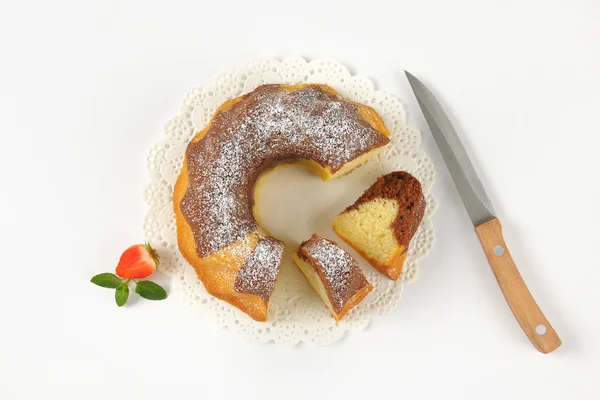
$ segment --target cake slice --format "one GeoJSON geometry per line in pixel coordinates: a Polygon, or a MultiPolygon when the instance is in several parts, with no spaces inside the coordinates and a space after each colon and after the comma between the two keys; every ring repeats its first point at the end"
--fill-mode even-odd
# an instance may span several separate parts
{"type": "Polygon", "coordinates": [[[410,241],[414,235],[423,217],[425,209],[425,201],[420,182],[409,173],[402,171],[396,171],[378,178],[376,182],[369,188],[348,208],[336,217],[333,223],[333,229],[340,237],[357,251],[376,269],[391,279],[396,280],[400,277],[410,241]]]}
{"type": "Polygon", "coordinates": [[[302,243],[297,251],[291,255],[293,260],[319,295],[330,311],[335,320],[339,321],[354,307],[362,301],[373,288],[363,274],[357,263],[352,256],[338,246],[333,242],[315,234],[308,240],[302,243]]]}

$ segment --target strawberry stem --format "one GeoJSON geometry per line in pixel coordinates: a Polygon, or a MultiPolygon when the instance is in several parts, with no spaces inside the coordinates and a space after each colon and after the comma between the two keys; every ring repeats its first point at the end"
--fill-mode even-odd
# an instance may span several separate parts
{"type": "Polygon", "coordinates": [[[159,263],[159,256],[155,249],[153,248],[149,242],[145,242],[145,247],[147,251],[155,263],[155,266],[158,267],[159,263]]]}

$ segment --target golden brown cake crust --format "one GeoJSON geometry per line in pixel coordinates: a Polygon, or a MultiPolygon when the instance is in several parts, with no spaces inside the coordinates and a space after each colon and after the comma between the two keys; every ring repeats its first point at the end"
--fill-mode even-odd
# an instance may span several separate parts
{"type": "MultiPolygon", "coordinates": [[[[236,306],[256,320],[266,321],[269,299],[280,266],[276,262],[276,271],[269,269],[263,275],[259,271],[261,266],[252,260],[259,257],[260,245],[267,234],[254,218],[253,187],[257,179],[280,162],[291,162],[310,169],[325,180],[334,178],[365,162],[368,155],[389,142],[389,133],[379,115],[369,107],[348,101],[326,85],[303,84],[299,85],[265,85],[248,94],[228,101],[218,108],[208,125],[192,139],[187,149],[182,170],[174,187],[173,204],[176,217],[178,243],[182,254],[193,267],[209,293],[236,306]],[[308,145],[304,139],[295,147],[293,140],[301,138],[295,130],[279,129],[268,135],[238,124],[260,122],[262,127],[285,127],[284,121],[272,119],[281,112],[289,119],[295,119],[295,104],[316,107],[304,111],[321,118],[321,122],[308,118],[300,119],[302,129],[318,128],[324,122],[327,129],[313,131],[324,138],[325,144],[308,145]],[[285,107],[276,107],[270,102],[269,113],[246,115],[250,103],[260,108],[263,96],[279,93],[290,93],[301,92],[302,96],[285,107]],[[352,110],[353,118],[332,118],[338,110],[352,110]],[[350,147],[346,141],[337,143],[343,137],[352,138],[350,147]],[[360,139],[361,133],[370,132],[366,141],[360,139]],[[262,276],[266,281],[247,281],[262,276]],[[243,178],[241,183],[235,180],[239,177],[243,178]],[[346,136],[333,133],[345,132],[346,136]],[[248,136],[238,137],[240,133],[248,136]]],[[[269,254],[279,253],[284,243],[276,241],[268,242],[269,254]]]]}

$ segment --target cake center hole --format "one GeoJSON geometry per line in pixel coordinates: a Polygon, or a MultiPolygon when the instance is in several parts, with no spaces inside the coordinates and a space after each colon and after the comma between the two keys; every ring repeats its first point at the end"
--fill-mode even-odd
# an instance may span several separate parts
{"type": "Polygon", "coordinates": [[[254,215],[263,227],[273,236],[286,242],[286,254],[292,251],[303,241],[311,237],[314,232],[333,241],[341,241],[333,231],[331,226],[334,218],[348,206],[354,202],[373,181],[375,177],[367,176],[368,168],[359,168],[348,175],[325,182],[310,170],[298,166],[280,165],[269,173],[261,177],[255,187],[255,198],[254,215]]]}

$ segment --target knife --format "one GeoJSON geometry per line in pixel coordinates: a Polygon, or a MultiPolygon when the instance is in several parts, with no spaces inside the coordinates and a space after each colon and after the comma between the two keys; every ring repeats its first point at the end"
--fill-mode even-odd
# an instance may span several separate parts
{"type": "Polygon", "coordinates": [[[495,215],[491,202],[469,159],[465,150],[461,143],[457,134],[438,101],[427,87],[409,72],[405,71],[407,77],[457,189],[474,226],[488,261],[509,306],[524,332],[537,350],[543,353],[551,352],[560,346],[562,342],[536,303],[523,280],[509,252],[503,237],[501,223],[495,215]]]}

